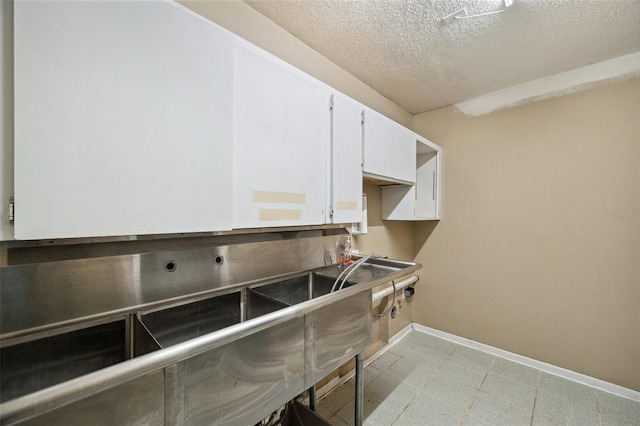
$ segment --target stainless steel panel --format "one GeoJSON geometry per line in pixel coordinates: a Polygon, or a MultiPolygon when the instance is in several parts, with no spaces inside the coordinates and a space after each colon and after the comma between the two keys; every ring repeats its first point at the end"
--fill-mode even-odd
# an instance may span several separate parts
{"type": "Polygon", "coordinates": [[[255,424],[304,390],[304,318],[298,318],[236,341],[230,344],[186,360],[186,387],[185,392],[186,410],[185,423],[189,425],[232,425],[245,426],[255,424]]]}
{"type": "Polygon", "coordinates": [[[307,373],[307,382],[309,386],[317,382],[370,345],[372,341],[372,316],[371,289],[331,304],[309,313],[306,317],[307,346],[311,348],[310,358],[307,362],[310,369],[307,373]]]}
{"type": "Polygon", "coordinates": [[[185,411],[185,362],[180,362],[164,369],[165,379],[165,426],[180,426],[184,425],[185,411]]]}
{"type": "Polygon", "coordinates": [[[200,248],[190,250],[170,251],[0,267],[0,340],[6,340],[88,321],[151,309],[186,298],[203,297],[220,292],[229,292],[234,288],[270,277],[282,276],[321,267],[335,262],[335,248],[338,235],[323,237],[282,240],[200,248]],[[176,269],[166,267],[172,262],[176,269]]]}
{"type": "Polygon", "coordinates": [[[271,298],[250,290],[246,291],[246,301],[247,319],[253,319],[284,308],[288,306],[288,305],[280,301],[271,298]]]}
{"type": "Polygon", "coordinates": [[[74,403],[55,410],[22,423],[22,425],[43,426],[112,426],[118,425],[136,426],[152,426],[165,424],[164,419],[164,373],[160,370],[74,403]]]}
{"type": "Polygon", "coordinates": [[[100,325],[28,342],[6,347],[0,349],[0,402],[4,402],[63,382],[123,361],[126,357],[125,320],[112,323],[100,325]]]}
{"type": "Polygon", "coordinates": [[[14,264],[56,261],[80,258],[98,257],[180,249],[190,249],[199,246],[228,245],[264,241],[272,241],[290,239],[313,238],[336,235],[346,235],[345,225],[340,224],[317,225],[273,228],[240,229],[229,231],[194,233],[166,234],[149,234],[133,236],[118,236],[38,240],[12,240],[0,241],[0,248],[9,250],[9,260],[14,264]]]}
{"type": "Polygon", "coordinates": [[[142,315],[141,320],[161,347],[168,347],[227,327],[241,322],[240,307],[240,292],[233,293],[190,303],[142,315]]]}

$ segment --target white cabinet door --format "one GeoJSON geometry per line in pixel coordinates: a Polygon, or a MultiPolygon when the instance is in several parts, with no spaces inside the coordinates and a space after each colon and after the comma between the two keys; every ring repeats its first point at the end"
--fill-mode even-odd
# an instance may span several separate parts
{"type": "Polygon", "coordinates": [[[3,39],[0,43],[0,241],[14,240],[14,228],[9,219],[10,211],[8,200],[14,196],[14,172],[13,135],[13,82],[11,78],[13,71],[13,29],[11,24],[13,12],[13,2],[0,1],[0,39],[3,39]]]}
{"type": "Polygon", "coordinates": [[[326,223],[342,223],[361,222],[362,218],[362,118],[363,105],[339,92],[334,91],[332,100],[331,121],[331,143],[330,180],[329,209],[330,215],[326,223]]]}
{"type": "Polygon", "coordinates": [[[15,231],[16,239],[35,239],[194,232],[230,229],[232,222],[232,117],[233,39],[231,34],[171,1],[86,2],[16,1],[15,8],[15,231]]]}
{"type": "Polygon", "coordinates": [[[386,117],[370,109],[366,109],[364,125],[364,155],[363,176],[377,180],[400,183],[415,183],[415,167],[416,145],[411,131],[386,117]]]}
{"type": "Polygon", "coordinates": [[[414,134],[414,138],[416,145],[415,165],[416,183],[412,185],[394,185],[382,187],[382,218],[386,220],[429,220],[440,219],[440,212],[441,184],[440,180],[441,172],[441,148],[418,135],[414,134]]]}
{"type": "Polygon", "coordinates": [[[330,121],[329,94],[325,85],[251,44],[238,38],[235,47],[234,106],[234,228],[245,228],[323,224],[325,220],[326,164],[328,151],[330,121]]]}
{"type": "Polygon", "coordinates": [[[415,214],[416,218],[439,218],[438,208],[439,200],[439,168],[440,152],[431,152],[427,153],[422,153],[417,155],[417,169],[415,189],[415,214]]]}

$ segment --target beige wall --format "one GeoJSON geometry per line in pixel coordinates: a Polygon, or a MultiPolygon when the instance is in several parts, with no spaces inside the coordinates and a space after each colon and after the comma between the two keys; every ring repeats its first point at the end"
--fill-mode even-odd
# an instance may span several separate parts
{"type": "MultiPolygon", "coordinates": [[[[380,255],[396,259],[413,260],[413,224],[405,221],[383,221],[381,213],[381,190],[377,185],[365,184],[363,190],[367,194],[368,214],[368,233],[364,235],[354,236],[354,247],[362,253],[369,253],[374,252],[380,255]]],[[[401,299],[402,291],[397,293],[398,299],[396,305],[398,309],[398,316],[394,319],[386,317],[382,320],[375,320],[374,324],[379,330],[379,336],[381,340],[386,341],[413,321],[413,299],[401,299]]],[[[391,296],[382,300],[379,306],[374,306],[374,313],[380,313],[387,309],[393,301],[391,296]]]]}
{"type": "Polygon", "coordinates": [[[358,249],[361,253],[369,253],[374,252],[380,255],[398,259],[409,260],[413,259],[413,230],[412,223],[403,221],[383,221],[381,211],[381,192],[380,187],[370,184],[365,184],[363,190],[367,194],[368,214],[368,231],[366,235],[354,235],[354,248],[358,249]]]}
{"type": "Polygon", "coordinates": [[[416,260],[423,263],[421,290],[415,293],[414,318],[416,322],[640,391],[640,183],[640,79],[620,83],[471,118],[450,107],[415,116],[413,129],[443,146],[443,218],[439,224],[416,223],[414,237],[416,260]],[[607,215],[612,210],[629,212],[618,216],[607,215]]]}
{"type": "Polygon", "coordinates": [[[182,4],[226,29],[273,54],[312,76],[396,121],[406,126],[410,126],[412,116],[407,112],[369,87],[352,75],[342,69],[267,18],[239,0],[177,0],[182,4]]]}

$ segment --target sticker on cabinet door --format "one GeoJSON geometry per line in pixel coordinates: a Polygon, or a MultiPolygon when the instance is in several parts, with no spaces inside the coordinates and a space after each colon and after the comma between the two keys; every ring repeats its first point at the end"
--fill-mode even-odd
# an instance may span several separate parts
{"type": "Polygon", "coordinates": [[[301,220],[301,209],[259,209],[259,221],[285,220],[301,220]]]}
{"type": "Polygon", "coordinates": [[[358,209],[358,205],[357,201],[337,201],[336,204],[336,209],[339,210],[356,210],[358,209]]]}
{"type": "Polygon", "coordinates": [[[299,204],[306,204],[306,194],[302,193],[277,192],[269,191],[263,191],[253,190],[253,202],[270,203],[299,204]]]}

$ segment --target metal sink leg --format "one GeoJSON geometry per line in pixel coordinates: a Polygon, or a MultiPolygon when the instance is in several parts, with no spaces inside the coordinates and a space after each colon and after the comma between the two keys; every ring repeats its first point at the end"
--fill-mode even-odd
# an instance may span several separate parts
{"type": "Polygon", "coordinates": [[[356,366],[355,371],[356,375],[355,392],[355,426],[363,426],[364,402],[364,351],[361,352],[356,355],[356,366]]]}
{"type": "Polygon", "coordinates": [[[309,401],[309,409],[313,411],[316,411],[316,388],[315,383],[313,386],[308,389],[309,401]]]}

